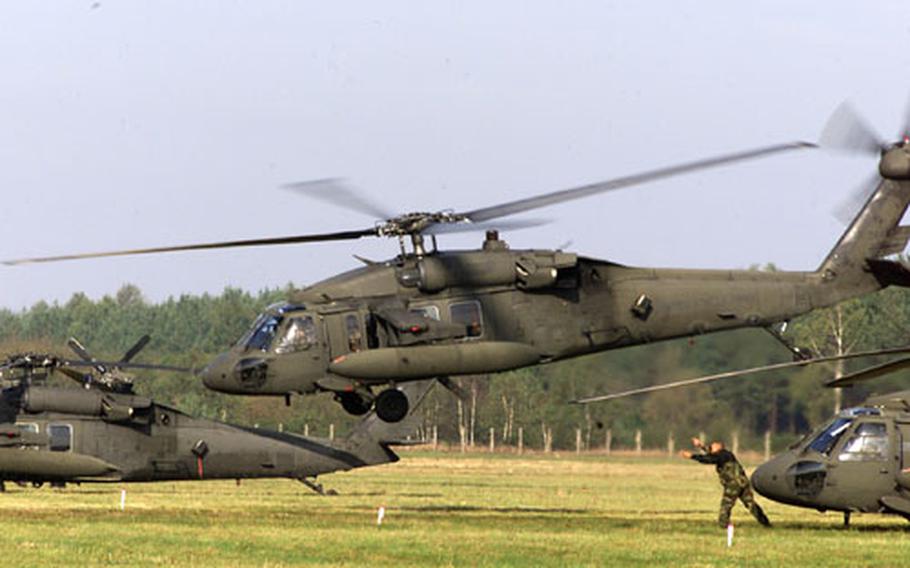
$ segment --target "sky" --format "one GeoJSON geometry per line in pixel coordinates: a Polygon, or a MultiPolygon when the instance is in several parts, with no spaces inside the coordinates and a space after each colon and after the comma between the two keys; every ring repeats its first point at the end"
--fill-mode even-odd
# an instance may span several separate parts
{"type": "MultiPolygon", "coordinates": [[[[910,97],[910,5],[906,1],[854,2],[604,1],[310,2],[288,1],[37,1],[0,3],[0,193],[0,259],[366,228],[376,220],[281,189],[283,183],[342,176],[389,210],[467,210],[694,159],[780,142],[815,139],[839,102],[850,99],[885,136],[896,138],[910,97]]],[[[642,266],[734,268],[770,262],[791,270],[814,270],[844,229],[832,212],[876,166],[874,160],[812,150],[687,176],[552,207],[527,216],[554,220],[549,225],[504,234],[513,248],[568,246],[581,254],[642,266]]],[[[19,310],[41,300],[63,302],[79,291],[95,299],[133,282],[151,302],[182,294],[309,284],[358,265],[352,254],[380,260],[397,254],[395,241],[378,240],[110,259],[0,268],[0,307],[19,310]]],[[[442,236],[443,248],[476,247],[482,234],[442,236]]]]}

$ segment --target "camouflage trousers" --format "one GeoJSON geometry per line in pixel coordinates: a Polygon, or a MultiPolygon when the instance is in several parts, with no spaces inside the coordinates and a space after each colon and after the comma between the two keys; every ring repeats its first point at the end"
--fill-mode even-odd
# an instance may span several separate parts
{"type": "Polygon", "coordinates": [[[730,522],[731,512],[737,500],[740,500],[758,522],[765,526],[769,526],[770,522],[759,505],[755,501],[751,486],[748,484],[744,485],[730,484],[724,486],[724,493],[721,501],[718,521],[721,528],[726,528],[730,522]]]}

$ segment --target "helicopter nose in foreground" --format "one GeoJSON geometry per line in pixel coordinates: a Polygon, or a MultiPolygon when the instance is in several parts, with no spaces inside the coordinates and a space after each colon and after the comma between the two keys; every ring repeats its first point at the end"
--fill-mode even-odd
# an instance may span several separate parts
{"type": "Polygon", "coordinates": [[[232,370],[231,359],[227,353],[222,353],[214,359],[200,372],[200,376],[205,387],[212,390],[223,392],[228,390],[228,383],[230,379],[232,370]]]}
{"type": "Polygon", "coordinates": [[[780,458],[776,458],[759,466],[753,473],[751,477],[753,488],[761,495],[769,499],[777,501],[788,501],[791,493],[786,481],[786,468],[787,464],[780,458]]]}

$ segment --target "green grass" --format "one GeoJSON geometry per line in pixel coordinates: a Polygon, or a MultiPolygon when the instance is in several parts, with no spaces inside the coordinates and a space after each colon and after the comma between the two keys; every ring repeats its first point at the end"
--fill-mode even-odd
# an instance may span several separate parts
{"type": "Polygon", "coordinates": [[[109,565],[274,566],[304,564],[327,565],[518,565],[522,566],[611,565],[900,566],[910,557],[910,525],[902,519],[873,515],[854,515],[854,528],[844,531],[839,513],[826,515],[761,501],[776,527],[769,530],[759,527],[741,506],[735,510],[736,541],[732,549],[725,548],[725,532],[714,526],[721,492],[712,468],[677,460],[653,458],[529,457],[410,453],[398,464],[327,476],[321,480],[342,495],[324,498],[291,481],[220,482],[129,485],[126,512],[119,511],[120,485],[85,485],[61,490],[12,488],[0,497],[2,566],[109,565]],[[386,520],[380,529],[376,526],[377,507],[386,506],[386,520]]]}

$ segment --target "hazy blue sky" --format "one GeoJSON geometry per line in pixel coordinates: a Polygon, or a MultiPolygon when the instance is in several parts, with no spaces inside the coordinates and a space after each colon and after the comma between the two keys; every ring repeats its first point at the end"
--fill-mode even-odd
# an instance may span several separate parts
{"type": "MultiPolygon", "coordinates": [[[[910,6],[908,2],[677,1],[655,2],[448,2],[90,1],[0,3],[0,185],[3,197],[0,258],[339,230],[372,225],[372,220],[277,189],[284,182],[343,175],[393,210],[467,209],[724,152],[795,139],[814,139],[839,101],[850,97],[884,134],[895,135],[910,94],[910,6]]],[[[771,261],[789,269],[814,269],[843,229],[830,212],[875,165],[874,161],[821,154],[778,157],[550,208],[539,215],[555,218],[553,225],[505,235],[514,247],[554,247],[571,239],[573,251],[632,264],[662,266],[739,267],[771,261]]],[[[77,290],[98,297],[132,281],[153,301],[178,293],[310,283],[356,265],[351,253],[379,259],[396,254],[394,242],[377,241],[183,254],[0,269],[0,306],[20,308],[42,299],[64,301],[77,290]]],[[[444,237],[446,247],[474,246],[482,236],[444,237]]]]}

